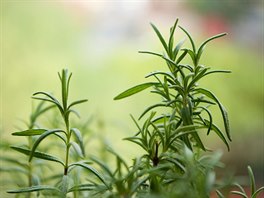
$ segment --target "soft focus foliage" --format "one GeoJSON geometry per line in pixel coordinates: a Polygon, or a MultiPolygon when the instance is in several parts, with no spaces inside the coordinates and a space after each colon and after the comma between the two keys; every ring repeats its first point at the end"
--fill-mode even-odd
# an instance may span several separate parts
{"type": "MultiPolygon", "coordinates": [[[[263,49],[262,45],[263,37],[262,25],[263,21],[262,6],[258,1],[224,2],[220,5],[218,1],[184,2],[173,1],[167,2],[152,1],[139,3],[127,2],[96,3],[82,1],[70,2],[9,1],[3,0],[1,4],[1,92],[0,101],[1,105],[0,124],[1,157],[5,158],[4,154],[9,152],[9,144],[22,144],[20,137],[12,138],[10,133],[28,128],[19,120],[27,121],[30,107],[35,105],[29,99],[32,93],[38,90],[50,91],[55,94],[59,93],[55,72],[67,67],[74,73],[75,79],[72,83],[72,94],[69,98],[73,101],[79,98],[89,98],[89,105],[84,105],[80,108],[81,120],[73,120],[74,127],[80,127],[80,131],[90,131],[84,140],[89,145],[87,150],[94,148],[95,152],[104,159],[108,159],[108,154],[101,145],[109,144],[127,160],[132,158],[142,151],[120,139],[132,135],[136,129],[129,117],[129,112],[137,118],[150,101],[156,102],[160,99],[150,94],[141,93],[133,98],[118,102],[111,100],[118,92],[143,81],[143,76],[150,71],[163,69],[161,62],[155,57],[139,55],[135,52],[144,49],[154,49],[161,50],[148,26],[149,20],[158,25],[163,32],[167,32],[167,27],[173,23],[176,17],[180,18],[182,25],[193,32],[193,36],[198,39],[198,43],[208,36],[226,31],[230,34],[209,46],[201,60],[207,66],[215,65],[212,69],[222,69],[233,70],[231,75],[209,77],[200,82],[215,93],[225,106],[228,112],[231,125],[233,141],[231,147],[232,152],[224,154],[224,158],[231,170],[236,169],[239,174],[246,174],[245,166],[250,163],[255,173],[257,183],[264,183],[263,172],[264,163],[263,152],[263,103],[263,49]],[[249,145],[245,150],[245,145],[249,145]]],[[[52,111],[40,117],[39,127],[47,126],[57,128],[62,125],[57,112],[52,111]]],[[[211,134],[209,142],[205,140],[205,144],[211,149],[222,147],[225,152],[224,146],[215,135],[211,134]]],[[[0,184],[1,197],[9,184],[7,174],[1,173],[0,184]]],[[[217,125],[222,126],[222,118],[217,109],[213,107],[209,109],[214,114],[217,125]]],[[[18,186],[24,186],[25,176],[22,177],[18,186]]],[[[54,144],[54,153],[58,154],[57,149],[60,145],[54,144]]],[[[176,39],[183,38],[183,33],[177,33],[176,39]]],[[[21,162],[27,160],[26,156],[20,155],[21,162]]],[[[43,150],[48,149],[43,141],[43,150]]],[[[2,169],[6,168],[1,161],[0,165],[2,169]]],[[[41,171],[41,166],[36,172],[41,171]]],[[[42,181],[46,178],[38,178],[42,181]]],[[[224,130],[224,126],[219,129],[224,130]]]]}

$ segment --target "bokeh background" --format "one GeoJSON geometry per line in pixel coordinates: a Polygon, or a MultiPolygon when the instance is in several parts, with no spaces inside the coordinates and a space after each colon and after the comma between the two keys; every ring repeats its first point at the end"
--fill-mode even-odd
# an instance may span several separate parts
{"type": "MultiPolygon", "coordinates": [[[[222,160],[226,165],[225,171],[242,175],[246,174],[246,167],[249,163],[255,172],[258,183],[264,185],[264,128],[263,103],[263,0],[243,0],[221,1],[216,0],[186,1],[90,1],[13,1],[1,0],[1,9],[1,126],[1,143],[22,141],[12,137],[11,133],[24,126],[21,120],[27,120],[32,108],[32,93],[39,91],[49,91],[59,96],[59,80],[56,73],[67,67],[73,74],[71,89],[71,99],[88,98],[89,102],[77,108],[82,116],[80,122],[91,120],[89,128],[91,138],[98,137],[109,144],[128,160],[138,155],[140,151],[133,144],[123,141],[122,138],[132,135],[135,129],[129,114],[138,117],[147,106],[153,103],[153,96],[148,93],[141,93],[130,98],[119,101],[113,101],[114,96],[126,89],[145,81],[144,76],[153,70],[166,70],[166,65],[155,57],[137,53],[140,50],[150,50],[162,53],[162,46],[148,23],[153,22],[167,38],[169,34],[169,30],[177,17],[181,26],[189,30],[198,43],[210,36],[223,32],[228,32],[228,36],[222,38],[207,46],[202,61],[205,65],[215,68],[232,70],[232,74],[215,76],[203,81],[202,85],[215,92],[218,97],[226,107],[229,113],[233,140],[231,144],[231,152],[227,152],[222,142],[212,135],[206,139],[208,147],[224,152],[222,160]]],[[[217,122],[222,127],[221,112],[215,111],[217,122]]],[[[178,28],[175,35],[178,41],[185,36],[178,28]]],[[[96,152],[98,145],[94,143],[89,152],[96,152]]],[[[6,155],[1,151],[0,155],[6,155]]]]}

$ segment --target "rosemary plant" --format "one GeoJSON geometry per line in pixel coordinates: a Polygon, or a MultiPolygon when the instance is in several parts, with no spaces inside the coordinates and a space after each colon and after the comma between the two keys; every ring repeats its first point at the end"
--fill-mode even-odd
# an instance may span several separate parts
{"type": "Polygon", "coordinates": [[[69,89],[70,81],[72,74],[69,74],[67,70],[64,69],[61,74],[59,72],[59,77],[61,82],[61,86],[62,102],[61,102],[49,93],[45,92],[38,92],[33,94],[33,98],[39,100],[51,103],[53,105],[58,109],[64,122],[64,128],[58,129],[34,129],[30,128],[27,130],[13,133],[12,135],[19,136],[24,136],[37,137],[30,150],[25,149],[20,147],[14,147],[12,148],[23,153],[29,156],[29,162],[31,162],[33,158],[40,158],[45,160],[52,161],[59,164],[63,167],[63,175],[60,182],[57,186],[50,186],[42,185],[32,186],[16,190],[11,190],[7,192],[12,193],[20,193],[38,191],[44,190],[48,190],[53,192],[59,196],[65,197],[68,192],[72,192],[74,187],[74,191],[78,191],[74,186],[70,186],[72,178],[68,175],[72,170],[79,166],[89,171],[95,175],[98,179],[104,183],[104,178],[94,168],[89,165],[90,161],[84,161],[70,162],[69,152],[70,148],[74,148],[81,159],[85,156],[85,151],[84,147],[83,140],[81,133],[77,128],[71,128],[70,117],[72,113],[78,116],[80,115],[72,108],[76,105],[83,103],[87,101],[86,99],[80,100],[75,101],[71,103],[68,102],[69,89]],[[47,138],[52,135],[55,135],[64,145],[64,152],[65,156],[64,160],[44,152],[37,151],[37,149],[43,140],[47,138]],[[73,137],[76,137],[74,142],[73,137]]]}
{"type": "Polygon", "coordinates": [[[182,48],[184,39],[174,46],[174,33],[177,26],[178,20],[177,20],[171,29],[168,43],[166,43],[163,37],[155,25],[151,24],[154,30],[162,44],[165,50],[165,54],[161,54],[147,51],[140,51],[140,53],[145,53],[157,56],[165,60],[168,70],[169,71],[158,71],[152,72],[146,76],[146,78],[153,77],[157,81],[144,83],[131,88],[120,94],[113,99],[117,100],[122,99],[144,90],[150,87],[153,87],[152,93],[160,95],[163,98],[161,102],[148,107],[141,115],[139,118],[140,119],[148,112],[158,107],[164,107],[170,109],[168,114],[160,116],[153,121],[154,115],[147,119],[155,129],[155,135],[159,136],[161,142],[157,144],[162,146],[164,151],[170,148],[171,144],[176,140],[181,139],[191,150],[194,145],[204,150],[206,150],[204,145],[198,134],[197,129],[207,128],[207,134],[213,131],[217,134],[226,145],[229,151],[228,139],[231,141],[229,122],[227,112],[224,107],[215,95],[210,91],[204,88],[198,86],[198,82],[207,76],[216,73],[230,73],[230,71],[224,70],[211,70],[211,68],[201,65],[199,61],[207,43],[215,39],[226,35],[226,32],[212,37],[203,42],[197,50],[192,37],[184,28],[180,27],[188,37],[191,43],[192,49],[182,48]],[[220,128],[215,125],[213,121],[213,117],[209,109],[209,105],[218,105],[222,114],[227,138],[224,135],[220,128]],[[182,64],[187,54],[191,57],[192,63],[186,64],[182,64]],[[165,123],[161,126],[157,123],[161,122],[165,123]],[[202,115],[204,111],[208,115],[206,116],[202,115]]]}
{"type": "MultiPolygon", "coordinates": [[[[39,175],[39,173],[44,171],[47,166],[42,160],[35,161],[34,163],[30,162],[27,162],[27,160],[22,158],[17,159],[12,156],[8,156],[4,157],[5,156],[1,156],[1,160],[3,160],[4,164],[5,164],[1,170],[2,171],[9,172],[16,180],[14,183],[19,186],[27,186],[38,185],[42,182],[44,178],[39,175]],[[23,175],[26,175],[26,181],[23,176],[23,175]]],[[[41,115],[45,113],[50,109],[54,107],[53,105],[46,106],[45,107],[44,102],[41,102],[33,109],[28,122],[24,121],[29,130],[39,128],[37,121],[41,115]]],[[[29,149],[33,146],[34,137],[28,135],[27,140],[27,144],[26,144],[22,146],[11,146],[11,148],[23,154],[29,155],[27,154],[31,153],[29,149]]],[[[27,197],[31,197],[31,193],[27,193],[27,197]]]]}
{"type": "MultiPolygon", "coordinates": [[[[200,64],[200,59],[208,42],[226,35],[226,33],[219,34],[210,38],[205,41],[197,48],[190,34],[183,28],[179,26],[182,31],[186,34],[191,43],[192,49],[183,48],[184,40],[174,45],[174,34],[178,23],[177,19],[170,31],[170,36],[167,43],[155,25],[151,24],[160,41],[164,48],[165,53],[161,54],[147,51],[139,51],[142,53],[153,55],[162,58],[167,65],[168,71],[158,71],[152,72],[145,77],[147,78],[154,77],[154,81],[141,84],[133,87],[123,92],[114,98],[116,100],[123,99],[146,89],[152,87],[151,93],[157,94],[162,97],[162,101],[150,106],[140,115],[139,119],[141,119],[148,113],[152,111],[145,120],[142,128],[138,123],[135,118],[132,118],[138,128],[138,132],[133,136],[125,139],[137,144],[147,152],[144,156],[146,165],[150,169],[162,167],[166,171],[161,174],[150,174],[149,178],[150,190],[154,193],[160,193],[160,183],[176,182],[177,179],[166,178],[166,172],[171,171],[170,167],[163,167],[165,164],[169,166],[174,165],[178,169],[178,173],[185,170],[187,165],[179,159],[179,155],[185,144],[191,151],[195,148],[206,151],[206,147],[201,139],[199,134],[205,129],[208,136],[212,130],[216,133],[225,144],[229,150],[228,140],[231,141],[230,130],[227,112],[224,107],[215,95],[210,91],[198,85],[199,81],[212,74],[219,73],[230,73],[230,71],[224,70],[211,70],[211,68],[204,66],[200,64]],[[209,105],[217,105],[221,112],[224,121],[225,133],[213,122],[213,116],[209,109],[209,105]],[[168,114],[155,115],[158,113],[154,111],[157,107],[167,109],[168,114]],[[192,62],[187,64],[184,62],[188,54],[191,58],[192,62]],[[168,161],[172,163],[168,165],[168,161]]],[[[208,192],[202,196],[209,196],[208,192]]]]}
{"type": "MultiPolygon", "coordinates": [[[[146,108],[137,119],[131,116],[137,128],[137,132],[131,137],[125,139],[140,146],[144,151],[143,155],[133,159],[133,164],[129,165],[120,155],[111,148],[107,148],[108,152],[115,158],[116,166],[111,165],[95,156],[87,158],[85,151],[85,145],[82,134],[79,129],[72,127],[71,114],[80,115],[72,108],[88,100],[78,100],[70,103],[68,99],[71,75],[65,68],[59,75],[61,86],[61,101],[47,92],[38,92],[33,94],[33,98],[42,101],[32,116],[27,130],[12,133],[13,136],[24,136],[28,138],[29,142],[27,147],[21,146],[12,146],[13,149],[29,157],[28,183],[26,187],[8,191],[8,193],[26,193],[25,196],[36,191],[43,196],[68,197],[129,198],[133,197],[144,198],[210,198],[211,192],[216,191],[219,198],[224,197],[216,185],[214,168],[222,165],[219,161],[221,155],[217,153],[206,154],[207,149],[203,141],[201,133],[209,134],[213,132],[220,138],[229,150],[229,141],[231,141],[230,129],[227,111],[214,93],[198,84],[203,79],[209,75],[219,73],[231,73],[227,70],[214,70],[200,63],[201,57],[207,44],[215,39],[225,36],[225,32],[205,40],[198,48],[189,32],[179,25],[177,19],[171,28],[168,43],[155,25],[151,24],[164,49],[164,53],[158,53],[146,51],[139,52],[156,56],[164,60],[167,67],[166,71],[155,71],[145,76],[154,80],[133,87],[123,92],[113,99],[117,100],[125,98],[151,87],[151,92],[161,97],[161,101],[146,108]],[[55,163],[61,167],[61,174],[51,176],[60,179],[54,184],[46,180],[42,184],[31,182],[35,158],[42,160],[46,166],[48,161],[55,163]],[[64,126],[50,129],[35,127],[36,119],[53,107],[57,108],[64,126]],[[62,142],[61,153],[64,155],[59,157],[39,147],[45,139],[49,139],[49,144],[53,144],[50,135],[62,142]],[[177,27],[187,35],[191,45],[190,49],[184,47],[184,40],[174,44],[174,35],[177,27]],[[215,124],[213,115],[209,109],[212,105],[217,106],[221,112],[224,127],[219,127],[215,124]],[[90,173],[89,177],[84,177],[84,169],[90,173]],[[158,108],[162,108],[164,113],[159,113],[158,108]],[[91,164],[95,165],[100,171],[96,170],[91,164]],[[42,106],[48,102],[50,106],[42,106]],[[69,155],[73,151],[75,155],[69,155]]],[[[251,198],[256,198],[263,191],[264,186],[256,190],[253,172],[249,166],[248,170],[251,184],[251,198]]],[[[232,191],[231,193],[247,198],[248,196],[240,185],[236,184],[240,191],[232,191]]],[[[11,162],[16,160],[5,158],[11,162]]]]}

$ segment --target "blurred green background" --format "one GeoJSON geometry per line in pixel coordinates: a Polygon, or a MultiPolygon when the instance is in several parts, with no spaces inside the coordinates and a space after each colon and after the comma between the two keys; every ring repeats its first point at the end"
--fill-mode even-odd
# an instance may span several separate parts
{"type": "MultiPolygon", "coordinates": [[[[153,70],[166,70],[166,65],[157,58],[142,54],[138,54],[138,50],[150,50],[158,52],[162,52],[162,47],[148,23],[153,22],[166,37],[169,33],[169,29],[178,17],[181,25],[190,31],[198,43],[210,36],[223,32],[229,32],[228,36],[208,45],[201,63],[214,68],[232,70],[232,74],[226,75],[212,76],[203,82],[203,86],[213,90],[226,107],[229,113],[233,140],[231,144],[231,152],[227,152],[223,144],[212,135],[207,138],[207,146],[213,149],[219,149],[223,151],[223,160],[226,164],[226,170],[234,171],[238,174],[244,174],[249,163],[255,172],[259,183],[264,183],[264,158],[263,73],[263,1],[175,1],[22,1],[3,1],[1,3],[1,142],[9,141],[16,142],[21,140],[11,137],[11,133],[24,126],[19,119],[27,120],[31,110],[32,103],[31,94],[37,91],[50,91],[59,96],[59,80],[57,74],[63,68],[68,68],[73,74],[71,89],[71,99],[88,98],[89,102],[78,108],[82,116],[82,122],[92,117],[91,129],[128,159],[135,157],[140,151],[131,144],[121,139],[134,133],[135,128],[129,114],[138,117],[145,108],[155,100],[150,93],[142,93],[121,101],[113,101],[113,97],[122,91],[144,81],[144,76],[153,70]]],[[[218,125],[222,126],[221,117],[219,111],[215,111],[218,125]]],[[[178,29],[175,36],[179,40],[184,37],[183,33],[178,29]]]]}

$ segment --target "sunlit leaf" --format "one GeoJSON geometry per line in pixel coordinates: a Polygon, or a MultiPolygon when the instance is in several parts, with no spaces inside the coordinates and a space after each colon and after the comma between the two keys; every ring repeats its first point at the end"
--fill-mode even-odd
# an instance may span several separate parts
{"type": "MultiPolygon", "coordinates": [[[[190,56],[192,60],[194,65],[196,66],[196,55],[192,50],[188,49],[181,49],[184,51],[182,55],[184,56],[182,58],[180,55],[179,59],[183,60],[181,59],[184,58],[185,55],[188,54],[190,55],[188,56],[190,56]]],[[[179,62],[181,62],[177,60],[177,64],[179,62]]]]}

